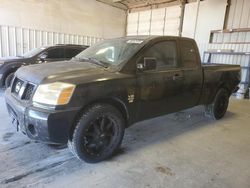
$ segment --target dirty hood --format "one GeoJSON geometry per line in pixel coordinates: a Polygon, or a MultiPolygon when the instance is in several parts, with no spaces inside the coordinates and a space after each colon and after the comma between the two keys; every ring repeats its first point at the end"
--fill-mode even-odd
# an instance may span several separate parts
{"type": "Polygon", "coordinates": [[[16,72],[16,76],[21,79],[27,81],[31,82],[35,84],[48,83],[59,81],[62,81],[72,83],[82,82],[83,80],[88,81],[89,81],[103,77],[109,72],[102,67],[88,62],[70,61],[59,61],[61,62],[56,62],[44,64],[33,65],[29,66],[25,66],[21,68],[16,72]]]}

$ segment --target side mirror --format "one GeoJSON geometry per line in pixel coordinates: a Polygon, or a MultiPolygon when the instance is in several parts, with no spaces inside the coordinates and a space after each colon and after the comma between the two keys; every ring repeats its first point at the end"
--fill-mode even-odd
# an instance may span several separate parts
{"type": "Polygon", "coordinates": [[[149,70],[155,70],[156,68],[157,62],[156,58],[145,57],[144,60],[143,64],[139,63],[137,65],[137,69],[142,71],[149,70]]]}
{"type": "Polygon", "coordinates": [[[44,52],[45,53],[40,54],[38,58],[39,61],[46,61],[44,60],[48,57],[48,53],[44,52]]]}

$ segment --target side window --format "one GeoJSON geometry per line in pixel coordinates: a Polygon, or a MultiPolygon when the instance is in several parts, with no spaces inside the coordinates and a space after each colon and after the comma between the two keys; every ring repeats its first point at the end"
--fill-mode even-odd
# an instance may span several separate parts
{"type": "Polygon", "coordinates": [[[70,58],[74,57],[82,51],[81,49],[70,48],[66,48],[65,51],[65,58],[70,58]]]}
{"type": "Polygon", "coordinates": [[[163,41],[165,42],[160,42],[155,44],[145,52],[144,57],[156,58],[157,64],[157,69],[160,69],[166,67],[176,67],[177,65],[177,46],[175,41],[163,41]]]}
{"type": "Polygon", "coordinates": [[[52,48],[54,49],[50,49],[47,51],[48,55],[47,58],[52,59],[64,58],[64,48],[52,48]]]}
{"type": "Polygon", "coordinates": [[[197,54],[195,46],[193,43],[193,42],[186,40],[182,40],[180,41],[181,51],[182,67],[189,68],[196,67],[197,65],[197,54]]]}

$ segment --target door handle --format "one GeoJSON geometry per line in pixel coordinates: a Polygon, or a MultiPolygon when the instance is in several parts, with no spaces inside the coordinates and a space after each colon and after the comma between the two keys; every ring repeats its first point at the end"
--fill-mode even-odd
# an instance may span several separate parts
{"type": "Polygon", "coordinates": [[[183,79],[183,75],[177,74],[176,74],[172,77],[173,79],[174,80],[178,80],[183,79]]]}

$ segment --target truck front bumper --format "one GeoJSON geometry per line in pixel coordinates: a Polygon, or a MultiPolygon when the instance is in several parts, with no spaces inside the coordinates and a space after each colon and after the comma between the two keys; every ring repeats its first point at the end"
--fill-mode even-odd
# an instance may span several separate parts
{"type": "Polygon", "coordinates": [[[16,98],[11,94],[10,89],[7,89],[5,93],[5,98],[8,111],[11,117],[11,121],[14,126],[17,130],[22,132],[26,135],[31,139],[49,143],[59,144],[63,144],[67,143],[70,133],[71,128],[75,121],[76,117],[81,108],[73,108],[65,110],[58,110],[42,109],[34,106],[29,102],[25,102],[21,101],[16,98]]]}

